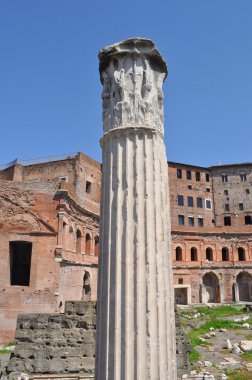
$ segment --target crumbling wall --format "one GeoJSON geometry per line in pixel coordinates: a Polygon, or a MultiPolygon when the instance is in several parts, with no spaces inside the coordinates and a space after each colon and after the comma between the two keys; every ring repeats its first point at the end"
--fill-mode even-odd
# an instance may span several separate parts
{"type": "Polygon", "coordinates": [[[96,304],[95,302],[67,301],[64,314],[31,314],[18,316],[16,334],[16,346],[7,368],[8,379],[14,379],[19,373],[34,374],[45,374],[94,373],[95,349],[96,304]]]}
{"type": "Polygon", "coordinates": [[[182,377],[182,375],[188,372],[190,364],[189,363],[189,354],[191,350],[191,348],[190,344],[181,327],[179,315],[177,311],[175,313],[176,336],[176,349],[177,369],[177,373],[178,377],[182,377]]]}

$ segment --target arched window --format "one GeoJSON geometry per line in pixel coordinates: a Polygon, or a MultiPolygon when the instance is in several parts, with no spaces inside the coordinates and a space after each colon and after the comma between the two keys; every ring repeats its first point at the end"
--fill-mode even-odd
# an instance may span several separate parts
{"type": "Polygon", "coordinates": [[[91,298],[91,288],[90,273],[87,271],[85,271],[83,279],[83,292],[82,299],[85,300],[90,300],[91,298]]]}
{"type": "Polygon", "coordinates": [[[227,247],[223,247],[222,250],[222,261],[229,261],[229,251],[227,247]]]}
{"type": "Polygon", "coordinates": [[[198,261],[198,257],[197,250],[195,247],[192,247],[191,250],[191,261],[198,261]]]}
{"type": "Polygon", "coordinates": [[[95,236],[95,240],[94,238],[95,242],[95,256],[98,256],[99,254],[99,236],[95,236]]]}
{"type": "Polygon", "coordinates": [[[89,255],[90,255],[91,251],[91,237],[89,233],[87,233],[85,239],[85,253],[89,255]]]}
{"type": "Polygon", "coordinates": [[[213,261],[213,252],[212,248],[208,247],[206,250],[206,261],[213,261]]]}
{"type": "Polygon", "coordinates": [[[81,240],[82,236],[81,235],[81,231],[78,229],[76,232],[76,253],[81,253],[81,240]]]}
{"type": "Polygon", "coordinates": [[[239,247],[238,250],[238,260],[241,261],[245,261],[245,249],[241,247],[239,247]]]}
{"type": "Polygon", "coordinates": [[[182,250],[180,246],[177,246],[176,249],[176,261],[182,261],[182,250]]]}

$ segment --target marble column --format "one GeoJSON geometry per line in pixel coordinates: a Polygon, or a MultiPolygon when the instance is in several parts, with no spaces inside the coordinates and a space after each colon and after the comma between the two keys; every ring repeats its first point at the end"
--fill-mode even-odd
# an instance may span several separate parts
{"type": "Polygon", "coordinates": [[[133,38],[104,48],[99,52],[101,81],[103,85],[103,121],[104,135],[101,141],[103,152],[101,214],[98,294],[96,372],[96,380],[176,380],[175,332],[171,253],[168,175],[167,162],[164,143],[163,110],[163,96],[162,85],[167,73],[166,64],[151,40],[133,38]]]}

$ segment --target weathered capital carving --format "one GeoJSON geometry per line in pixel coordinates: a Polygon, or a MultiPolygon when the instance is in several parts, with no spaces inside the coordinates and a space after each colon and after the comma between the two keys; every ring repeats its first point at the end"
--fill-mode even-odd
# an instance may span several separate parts
{"type": "Polygon", "coordinates": [[[116,128],[148,128],[155,129],[163,133],[163,93],[162,88],[163,82],[167,74],[167,67],[165,62],[160,54],[151,40],[138,38],[133,38],[110,46],[100,50],[99,54],[100,64],[100,75],[103,86],[102,96],[103,102],[103,121],[104,133],[116,128]]]}

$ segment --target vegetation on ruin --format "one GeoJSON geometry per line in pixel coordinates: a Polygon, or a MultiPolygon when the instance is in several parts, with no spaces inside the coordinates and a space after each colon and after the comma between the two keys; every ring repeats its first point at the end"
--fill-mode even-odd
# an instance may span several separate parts
{"type": "Polygon", "coordinates": [[[224,373],[227,375],[229,380],[250,380],[251,378],[251,372],[249,372],[249,370],[245,368],[241,368],[243,369],[238,369],[231,371],[227,369],[224,369],[224,373]]]}

